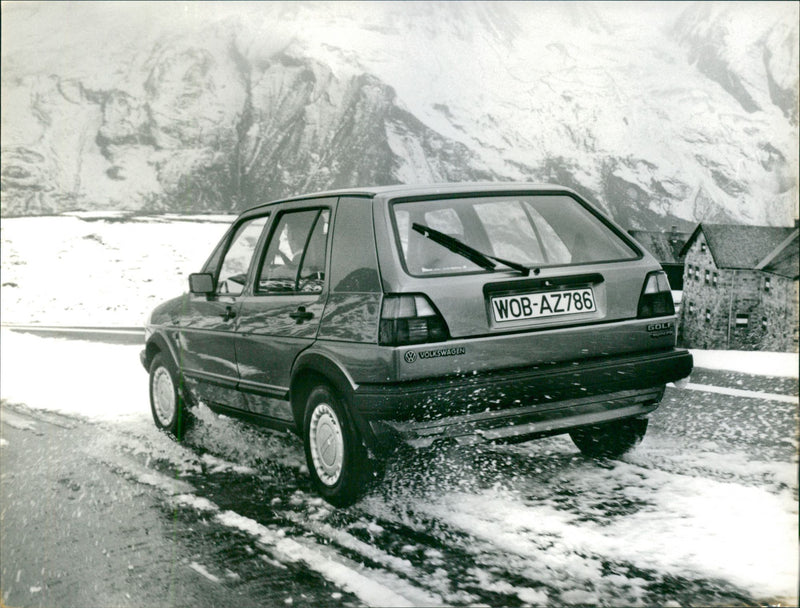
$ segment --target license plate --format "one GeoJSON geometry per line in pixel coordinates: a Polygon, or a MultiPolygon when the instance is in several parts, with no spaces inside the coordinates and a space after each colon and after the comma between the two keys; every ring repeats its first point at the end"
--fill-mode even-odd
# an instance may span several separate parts
{"type": "Polygon", "coordinates": [[[498,323],[561,315],[570,315],[596,311],[593,291],[590,287],[571,290],[502,296],[491,298],[491,306],[494,320],[498,323]]]}

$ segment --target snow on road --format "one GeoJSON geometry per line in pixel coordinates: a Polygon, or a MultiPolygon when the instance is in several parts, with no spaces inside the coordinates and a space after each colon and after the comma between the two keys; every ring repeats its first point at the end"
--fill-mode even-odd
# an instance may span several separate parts
{"type": "MultiPolygon", "coordinates": [[[[654,581],[681,580],[689,593],[735,594],[756,598],[789,598],[797,596],[797,457],[775,460],[758,455],[724,436],[706,442],[702,428],[693,429],[676,408],[685,406],[690,414],[695,391],[670,389],[661,409],[652,416],[650,433],[640,447],[621,461],[602,464],[580,457],[567,438],[558,437],[516,446],[418,453],[390,464],[386,483],[353,508],[345,526],[339,513],[303,489],[273,499],[272,508],[280,517],[313,537],[285,539],[281,530],[200,495],[204,477],[220,474],[249,478],[287,467],[301,477],[306,474],[299,442],[281,434],[257,430],[204,409],[188,443],[177,444],[155,430],[149,412],[146,373],[137,360],[140,347],[40,337],[2,330],[0,384],[4,402],[75,416],[104,427],[95,449],[112,468],[192,510],[212,515],[217,523],[253,537],[277,563],[299,561],[370,605],[414,605],[486,602],[488,597],[512,598],[522,603],[652,603],[654,581]],[[153,470],[152,461],[170,463],[180,472],[178,480],[153,470]],[[145,461],[132,465],[128,458],[133,454],[145,461]],[[400,547],[396,530],[406,530],[400,547]]],[[[765,420],[754,441],[796,425],[796,405],[755,396],[738,397],[765,420]],[[778,426],[771,416],[788,417],[788,426],[778,426]]],[[[4,423],[14,425],[15,413],[4,407],[4,423]]],[[[720,426],[714,418],[700,419],[702,426],[720,426]]]]}
{"type": "Polygon", "coordinates": [[[770,393],[759,391],[754,391],[732,388],[692,383],[686,383],[682,388],[688,390],[692,390],[715,393],[725,395],[756,398],[774,401],[779,401],[793,404],[797,402],[797,398],[793,396],[770,393]]]}

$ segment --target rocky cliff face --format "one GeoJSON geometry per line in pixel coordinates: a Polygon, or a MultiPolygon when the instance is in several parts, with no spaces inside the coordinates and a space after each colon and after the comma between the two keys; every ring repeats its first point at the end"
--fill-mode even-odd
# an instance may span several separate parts
{"type": "Polygon", "coordinates": [[[82,209],[233,211],[288,194],[345,186],[438,181],[513,180],[558,182],[576,188],[630,227],[684,225],[699,220],[790,223],[797,198],[797,4],[766,4],[756,18],[736,4],[700,5],[653,19],[651,5],[603,10],[608,5],[531,3],[197,4],[108,5],[43,3],[3,6],[2,135],[2,214],[43,214],[82,209]]]}

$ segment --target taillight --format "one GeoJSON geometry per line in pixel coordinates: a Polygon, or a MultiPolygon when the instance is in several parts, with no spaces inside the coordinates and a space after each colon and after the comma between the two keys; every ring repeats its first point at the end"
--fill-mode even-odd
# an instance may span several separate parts
{"type": "Polygon", "coordinates": [[[384,297],[381,315],[379,341],[380,345],[396,346],[444,341],[448,339],[449,335],[447,327],[443,318],[424,295],[418,294],[406,294],[402,295],[388,295],[384,297]]]}
{"type": "Polygon", "coordinates": [[[649,272],[646,277],[642,291],[639,299],[637,317],[640,318],[647,318],[673,315],[675,312],[673,299],[667,275],[662,271],[649,272]]]}

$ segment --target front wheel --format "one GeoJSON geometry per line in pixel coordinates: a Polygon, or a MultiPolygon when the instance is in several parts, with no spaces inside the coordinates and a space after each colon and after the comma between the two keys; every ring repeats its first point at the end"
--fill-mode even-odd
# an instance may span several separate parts
{"type": "Polygon", "coordinates": [[[363,491],[369,470],[369,462],[361,440],[341,401],[327,385],[318,385],[311,390],[306,401],[303,435],[306,458],[312,483],[316,491],[327,501],[337,507],[347,506],[355,502],[363,491]]]}
{"type": "Polygon", "coordinates": [[[170,361],[160,352],[153,359],[150,366],[150,379],[149,386],[151,409],[154,421],[158,428],[166,431],[179,440],[183,438],[191,420],[178,385],[178,375],[170,361]]]}
{"type": "Polygon", "coordinates": [[[592,426],[584,427],[569,432],[571,439],[584,455],[592,457],[608,457],[612,458],[620,456],[627,452],[639,444],[645,435],[648,423],[648,419],[626,419],[592,426]]]}

